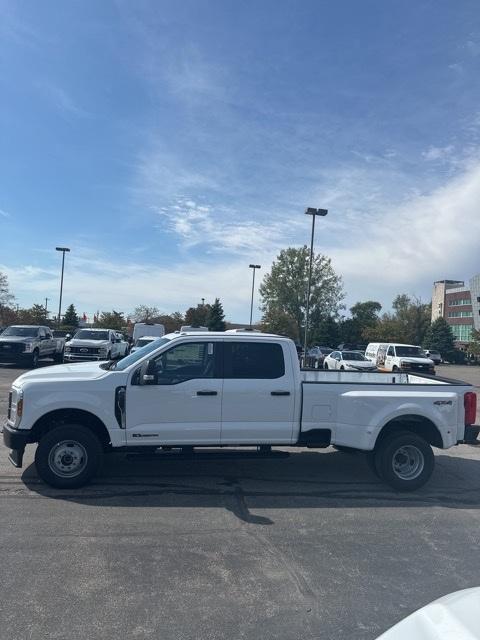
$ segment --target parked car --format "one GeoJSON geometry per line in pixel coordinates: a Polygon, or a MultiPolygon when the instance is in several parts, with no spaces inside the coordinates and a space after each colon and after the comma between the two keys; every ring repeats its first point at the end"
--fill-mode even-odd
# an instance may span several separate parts
{"type": "Polygon", "coordinates": [[[264,451],[272,446],[323,448],[333,445],[364,451],[375,474],[398,491],[413,491],[426,483],[433,471],[436,460],[431,446],[446,449],[461,443],[476,443],[480,428],[475,426],[477,395],[470,384],[407,374],[363,373],[361,383],[356,372],[300,371],[294,341],[278,336],[248,333],[227,335],[223,332],[168,334],[117,362],[92,362],[74,366],[66,365],[25,373],[13,382],[9,396],[7,419],[3,432],[4,443],[11,451],[8,459],[17,467],[22,466],[25,447],[30,443],[39,443],[34,453],[38,475],[51,486],[67,489],[83,486],[96,475],[106,451],[151,451],[161,447],[174,448],[259,446],[264,451]]]}
{"type": "Polygon", "coordinates": [[[93,329],[81,329],[77,331],[72,339],[65,344],[64,358],[64,362],[76,362],[96,360],[111,360],[121,358],[121,338],[117,337],[117,333],[113,330],[109,329],[91,328],[93,329]]]}
{"type": "Polygon", "coordinates": [[[433,361],[435,365],[441,364],[442,362],[442,357],[440,353],[436,350],[432,349],[423,349],[425,356],[433,361]]]}
{"type": "Polygon", "coordinates": [[[325,357],[331,353],[333,349],[329,347],[315,346],[310,348],[307,352],[307,356],[306,365],[310,367],[317,368],[322,368],[324,361],[325,357]]]}
{"type": "Polygon", "coordinates": [[[142,337],[137,339],[131,349],[130,353],[132,353],[158,339],[158,337],[156,336],[144,336],[142,337]]]}
{"type": "Polygon", "coordinates": [[[432,359],[426,357],[420,346],[397,343],[370,343],[367,347],[365,354],[367,358],[373,362],[381,370],[391,372],[417,372],[428,373],[434,375],[435,373],[434,363],[432,359]]]}
{"type": "Polygon", "coordinates": [[[324,362],[324,369],[329,370],[369,371],[377,371],[377,367],[361,353],[357,351],[334,351],[325,357],[324,362]]]}
{"type": "Polygon", "coordinates": [[[54,337],[50,328],[46,326],[32,325],[13,325],[6,328],[0,335],[0,362],[7,362],[19,364],[36,368],[39,361],[44,358],[52,358],[58,362],[62,362],[65,340],[54,337]]]}

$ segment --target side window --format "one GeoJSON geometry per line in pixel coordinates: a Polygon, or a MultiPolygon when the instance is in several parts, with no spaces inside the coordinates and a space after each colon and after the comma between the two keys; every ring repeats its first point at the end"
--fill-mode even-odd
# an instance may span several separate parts
{"type": "Polygon", "coordinates": [[[387,356],[393,356],[395,355],[393,346],[388,347],[387,356]]]}
{"type": "Polygon", "coordinates": [[[176,384],[193,379],[213,378],[215,375],[215,350],[216,344],[212,342],[191,342],[178,345],[163,353],[154,359],[155,367],[155,378],[156,384],[163,385],[169,385],[176,384]]]}
{"type": "Polygon", "coordinates": [[[46,334],[45,329],[41,328],[40,328],[37,333],[38,337],[43,338],[46,334]]]}
{"type": "Polygon", "coordinates": [[[285,368],[283,350],[281,345],[277,343],[256,342],[235,342],[225,341],[224,346],[225,359],[224,362],[224,378],[249,379],[274,379],[279,378],[285,375],[285,368]]]}

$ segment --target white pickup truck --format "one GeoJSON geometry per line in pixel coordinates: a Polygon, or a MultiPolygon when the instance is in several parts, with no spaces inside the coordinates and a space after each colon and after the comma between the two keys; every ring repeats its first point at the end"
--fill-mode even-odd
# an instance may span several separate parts
{"type": "Polygon", "coordinates": [[[474,426],[476,414],[476,395],[469,384],[428,376],[337,371],[300,371],[295,343],[279,336],[248,332],[235,334],[207,332],[168,334],[120,361],[60,365],[26,373],[15,380],[9,396],[8,417],[3,432],[5,445],[11,449],[10,462],[21,468],[25,445],[38,442],[34,460],[40,477],[55,488],[74,488],[82,486],[97,474],[104,454],[116,450],[148,451],[159,448],[226,447],[256,446],[265,453],[272,445],[323,448],[330,445],[365,451],[376,474],[397,490],[415,490],[429,479],[434,467],[432,447],[449,448],[459,443],[475,442],[480,428],[474,426]]]}

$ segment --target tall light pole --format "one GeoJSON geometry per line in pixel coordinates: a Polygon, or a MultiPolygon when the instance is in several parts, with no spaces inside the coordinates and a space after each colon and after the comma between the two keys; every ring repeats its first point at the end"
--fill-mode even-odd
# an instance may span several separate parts
{"type": "Polygon", "coordinates": [[[307,352],[309,320],[310,297],[311,287],[311,282],[313,262],[313,249],[315,225],[315,217],[318,215],[323,217],[327,215],[328,210],[324,209],[319,209],[308,207],[304,213],[312,216],[312,223],[311,240],[310,251],[309,270],[307,294],[306,305],[305,325],[304,344],[304,352],[303,359],[305,364],[307,352]]]}
{"type": "Polygon", "coordinates": [[[252,328],[253,305],[254,296],[255,274],[256,269],[260,269],[261,265],[250,264],[249,266],[253,271],[252,286],[251,299],[250,320],[250,331],[252,328]]]}
{"type": "Polygon", "coordinates": [[[47,321],[48,319],[48,303],[49,299],[47,296],[45,299],[45,315],[47,321]]]}
{"type": "Polygon", "coordinates": [[[59,302],[58,321],[58,325],[60,325],[61,321],[61,307],[62,303],[63,285],[64,270],[65,254],[66,252],[70,252],[70,249],[66,247],[56,247],[56,251],[58,251],[62,252],[62,265],[61,274],[60,295],[59,302]]]}

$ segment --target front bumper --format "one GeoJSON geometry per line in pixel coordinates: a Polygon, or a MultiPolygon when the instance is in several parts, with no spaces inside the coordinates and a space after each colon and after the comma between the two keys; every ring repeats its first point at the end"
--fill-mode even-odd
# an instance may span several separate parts
{"type": "Polygon", "coordinates": [[[11,450],[9,456],[9,460],[16,468],[22,468],[24,450],[26,445],[30,442],[30,431],[15,429],[7,424],[3,424],[3,440],[6,447],[11,450]]]}
{"type": "Polygon", "coordinates": [[[73,362],[96,361],[107,361],[107,355],[87,354],[72,354],[64,353],[64,362],[73,362]]]}

